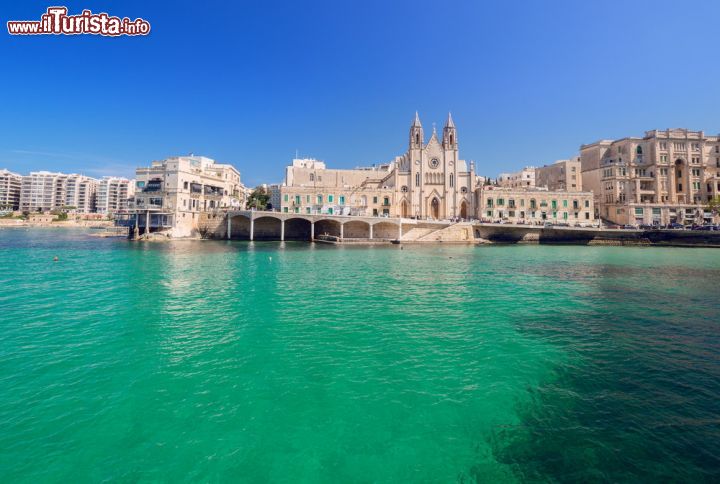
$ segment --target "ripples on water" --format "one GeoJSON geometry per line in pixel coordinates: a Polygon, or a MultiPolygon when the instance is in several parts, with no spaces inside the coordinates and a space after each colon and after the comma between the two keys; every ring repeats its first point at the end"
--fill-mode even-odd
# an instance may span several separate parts
{"type": "Polygon", "coordinates": [[[299,244],[181,241],[159,244],[94,239],[74,230],[0,230],[0,315],[0,477],[1,481],[196,480],[290,481],[459,481],[716,480],[720,478],[720,369],[718,323],[720,259],[713,249],[517,246],[340,248],[299,244]]]}

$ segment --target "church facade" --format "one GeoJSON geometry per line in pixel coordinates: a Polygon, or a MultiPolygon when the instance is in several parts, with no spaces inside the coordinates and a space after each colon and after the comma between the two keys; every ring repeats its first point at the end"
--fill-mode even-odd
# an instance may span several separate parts
{"type": "Polygon", "coordinates": [[[324,163],[316,160],[294,160],[292,165],[287,167],[285,179],[281,187],[281,211],[288,213],[299,213],[312,214],[323,213],[374,216],[385,216],[439,220],[455,218],[469,219],[475,217],[476,211],[475,189],[476,183],[474,164],[460,159],[459,154],[457,130],[451,115],[447,118],[440,141],[435,128],[426,144],[422,125],[417,112],[409,130],[408,151],[384,165],[348,170],[327,169],[324,163]]]}

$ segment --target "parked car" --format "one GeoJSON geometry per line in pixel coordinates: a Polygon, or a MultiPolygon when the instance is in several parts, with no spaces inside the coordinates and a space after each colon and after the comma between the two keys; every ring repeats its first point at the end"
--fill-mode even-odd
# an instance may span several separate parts
{"type": "Polygon", "coordinates": [[[637,229],[637,226],[630,224],[625,224],[620,228],[625,229],[633,230],[637,229]]]}
{"type": "Polygon", "coordinates": [[[614,224],[611,224],[607,225],[603,228],[612,229],[620,229],[621,227],[620,225],[614,224]]]}
{"type": "Polygon", "coordinates": [[[553,224],[550,222],[545,222],[543,225],[544,228],[549,228],[553,227],[553,224]]]}
{"type": "Polygon", "coordinates": [[[667,227],[668,229],[677,230],[681,230],[685,228],[686,227],[682,224],[676,223],[669,223],[667,227]]]}

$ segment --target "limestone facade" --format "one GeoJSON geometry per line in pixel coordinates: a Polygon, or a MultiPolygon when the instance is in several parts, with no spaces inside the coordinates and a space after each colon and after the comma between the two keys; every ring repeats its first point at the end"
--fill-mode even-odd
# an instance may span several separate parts
{"type": "Polygon", "coordinates": [[[245,190],[238,170],[231,165],[217,163],[209,158],[191,155],[167,158],[161,161],[153,161],[150,167],[137,168],[134,205],[132,223],[136,220],[142,234],[148,224],[151,231],[165,230],[174,237],[183,237],[194,235],[197,231],[201,213],[214,211],[223,208],[239,208],[245,206],[245,190]]]}
{"type": "Polygon", "coordinates": [[[548,222],[553,223],[567,223],[571,225],[591,225],[596,223],[592,192],[551,191],[540,189],[521,188],[517,189],[497,186],[481,186],[476,190],[480,206],[477,219],[488,222],[502,221],[510,223],[541,224],[548,222]]]}
{"type": "Polygon", "coordinates": [[[712,221],[712,215],[704,208],[708,201],[720,193],[720,140],[718,136],[708,136],[702,131],[693,131],[686,129],[648,130],[642,138],[629,137],[618,140],[604,140],[582,146],[580,155],[583,187],[594,192],[596,206],[600,217],[618,224],[639,224],[696,223],[712,221]]]}
{"type": "Polygon", "coordinates": [[[550,165],[546,165],[535,169],[535,186],[545,188],[549,190],[583,191],[580,157],[578,156],[571,159],[557,161],[550,165]]]}
{"type": "Polygon", "coordinates": [[[408,150],[404,154],[387,163],[376,166],[352,169],[327,169],[324,162],[310,159],[294,160],[292,165],[287,167],[285,179],[281,187],[281,212],[314,214],[320,213],[429,219],[471,218],[476,209],[474,194],[476,181],[474,165],[459,158],[457,129],[450,114],[444,126],[441,142],[435,129],[426,144],[422,125],[417,114],[410,128],[408,150]]]}

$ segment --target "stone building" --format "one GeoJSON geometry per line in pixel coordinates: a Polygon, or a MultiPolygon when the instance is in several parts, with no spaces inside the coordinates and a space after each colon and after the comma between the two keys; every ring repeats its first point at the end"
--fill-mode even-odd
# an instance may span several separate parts
{"type": "Polygon", "coordinates": [[[370,167],[343,170],[327,169],[324,162],[309,159],[293,160],[293,164],[287,167],[285,179],[281,189],[281,211],[311,214],[319,213],[398,217],[425,219],[470,218],[475,212],[474,190],[476,182],[474,166],[459,158],[457,129],[450,114],[444,127],[441,142],[434,128],[431,136],[426,144],[422,125],[417,112],[409,131],[408,151],[387,163],[370,167]]]}
{"type": "Polygon", "coordinates": [[[20,205],[20,195],[22,183],[22,176],[19,174],[11,172],[8,170],[4,169],[0,171],[0,210],[18,210],[20,205]]]}
{"type": "Polygon", "coordinates": [[[535,186],[545,188],[549,190],[563,190],[575,192],[576,191],[583,191],[580,156],[565,160],[560,160],[550,165],[546,165],[535,169],[535,186]]]}
{"type": "Polygon", "coordinates": [[[708,136],[702,131],[691,131],[687,129],[648,130],[642,138],[629,137],[618,140],[604,140],[582,146],[580,155],[583,188],[594,192],[596,207],[600,217],[618,224],[637,224],[698,223],[712,221],[712,214],[704,208],[708,201],[720,193],[720,140],[718,136],[708,136]]]}
{"type": "Polygon", "coordinates": [[[198,229],[198,223],[201,214],[224,208],[245,208],[245,190],[242,184],[239,171],[229,164],[220,164],[209,158],[191,155],[170,158],[160,161],[153,161],[150,167],[136,169],[135,208],[128,211],[129,217],[122,217],[124,223],[138,226],[140,233],[144,233],[147,226],[152,231],[166,231],[170,235],[176,237],[192,236],[198,229]]]}
{"type": "Polygon", "coordinates": [[[497,179],[497,184],[502,187],[513,188],[531,188],[536,186],[536,167],[528,166],[517,172],[511,173],[501,173],[497,179]]]}
{"type": "Polygon", "coordinates": [[[476,190],[480,205],[478,213],[478,219],[488,222],[503,221],[511,223],[542,224],[546,222],[555,223],[567,223],[571,225],[590,225],[596,223],[593,201],[593,194],[589,192],[552,191],[536,188],[513,188],[493,186],[480,186],[476,190]]]}

